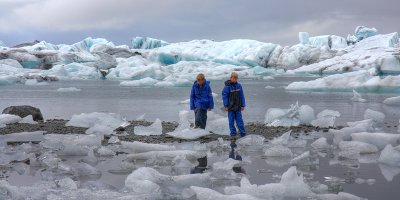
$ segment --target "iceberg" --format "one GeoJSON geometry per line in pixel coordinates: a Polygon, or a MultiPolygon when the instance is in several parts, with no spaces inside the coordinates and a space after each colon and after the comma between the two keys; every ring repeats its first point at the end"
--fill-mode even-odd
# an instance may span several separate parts
{"type": "Polygon", "coordinates": [[[165,41],[151,38],[149,37],[136,37],[132,39],[132,48],[135,49],[152,49],[157,48],[168,45],[169,43],[165,41]]]}
{"type": "Polygon", "coordinates": [[[7,47],[4,42],[3,43],[0,39],[0,47],[7,47]]]}

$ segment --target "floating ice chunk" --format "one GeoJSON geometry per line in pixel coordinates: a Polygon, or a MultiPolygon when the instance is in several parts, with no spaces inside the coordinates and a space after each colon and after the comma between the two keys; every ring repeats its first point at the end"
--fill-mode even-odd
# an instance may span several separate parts
{"type": "Polygon", "coordinates": [[[125,182],[125,187],[132,191],[134,194],[153,195],[151,199],[155,198],[160,199],[163,192],[166,195],[172,195],[172,197],[180,199],[183,191],[191,186],[208,187],[210,182],[210,175],[206,173],[202,174],[194,174],[186,175],[172,176],[161,174],[152,168],[142,167],[132,172],[126,179],[125,182]]]}
{"type": "Polygon", "coordinates": [[[83,177],[88,176],[93,176],[100,177],[101,175],[101,171],[94,167],[88,164],[83,162],[78,162],[80,163],[73,163],[72,166],[73,171],[75,175],[83,177]]]}
{"type": "Polygon", "coordinates": [[[23,119],[22,118],[16,115],[6,114],[0,114],[0,125],[3,124],[5,125],[6,124],[18,123],[19,122],[23,119]]]}
{"type": "Polygon", "coordinates": [[[360,157],[360,151],[356,149],[351,149],[349,150],[341,151],[338,153],[338,157],[340,160],[344,160],[348,159],[353,160],[358,160],[360,157]]]}
{"type": "Polygon", "coordinates": [[[35,132],[27,132],[13,133],[5,135],[1,137],[1,140],[5,142],[22,142],[37,141],[41,141],[44,139],[43,135],[44,131],[37,131],[35,132]]]}
{"type": "Polygon", "coordinates": [[[278,145],[280,146],[274,146],[269,148],[265,150],[265,155],[268,157],[292,157],[293,155],[292,151],[287,147],[282,146],[278,145]]]}
{"type": "Polygon", "coordinates": [[[298,156],[292,159],[290,162],[291,165],[296,165],[305,163],[309,161],[310,156],[310,152],[308,151],[305,152],[298,156]]]}
{"type": "Polygon", "coordinates": [[[161,120],[157,118],[152,125],[145,127],[147,126],[139,126],[135,127],[134,132],[137,135],[143,135],[147,136],[154,135],[161,135],[162,133],[162,124],[161,120]]]}
{"type": "Polygon", "coordinates": [[[187,100],[184,100],[178,103],[181,104],[190,104],[190,99],[185,99],[187,100]]]}
{"type": "Polygon", "coordinates": [[[258,198],[265,199],[282,199],[284,196],[286,188],[283,184],[277,183],[272,183],[263,185],[259,185],[251,184],[249,180],[245,177],[242,177],[241,181],[240,182],[240,187],[236,186],[231,186],[225,187],[225,188],[224,192],[229,195],[233,195],[246,194],[251,195],[258,198]]]}
{"type": "Polygon", "coordinates": [[[394,106],[400,106],[400,96],[396,96],[398,97],[391,97],[384,100],[383,103],[387,105],[394,106]]]}
{"type": "Polygon", "coordinates": [[[361,95],[361,93],[360,95],[357,91],[353,90],[353,97],[351,99],[352,101],[357,102],[366,102],[366,99],[363,99],[361,95]]]}
{"type": "Polygon", "coordinates": [[[219,135],[229,135],[230,131],[228,122],[228,118],[215,113],[216,112],[211,111],[209,112],[208,113],[208,120],[206,130],[219,135]]]}
{"type": "Polygon", "coordinates": [[[334,124],[337,117],[340,117],[340,113],[338,111],[330,110],[327,109],[322,111],[317,115],[317,119],[312,121],[311,123],[313,126],[324,127],[332,127],[334,124]]]}
{"type": "Polygon", "coordinates": [[[354,141],[358,141],[367,143],[372,144],[381,149],[385,148],[386,145],[390,144],[393,146],[395,146],[399,144],[400,136],[400,134],[382,133],[375,133],[362,132],[358,133],[352,133],[351,136],[354,141]]]}
{"type": "Polygon", "coordinates": [[[390,144],[388,144],[382,151],[380,156],[378,160],[381,163],[392,166],[396,167],[400,167],[400,148],[397,149],[395,148],[390,144]]]}
{"type": "Polygon", "coordinates": [[[306,105],[299,106],[297,101],[296,104],[292,104],[289,109],[285,109],[273,108],[268,109],[266,114],[265,123],[266,123],[271,126],[297,126],[300,124],[309,124],[314,118],[315,120],[314,111],[310,106],[306,105]]]}
{"type": "Polygon", "coordinates": [[[320,194],[315,197],[319,200],[363,200],[363,198],[361,198],[352,194],[347,193],[343,192],[339,192],[338,194],[320,194]]]}
{"type": "Polygon", "coordinates": [[[286,145],[290,142],[289,141],[291,135],[291,131],[287,131],[289,132],[286,132],[279,137],[277,137],[270,141],[271,144],[276,145],[286,145]]]}
{"type": "Polygon", "coordinates": [[[374,124],[377,126],[382,125],[384,121],[385,117],[385,114],[384,114],[380,112],[369,109],[367,109],[364,114],[364,119],[369,119],[373,120],[374,124]]]}
{"type": "Polygon", "coordinates": [[[161,144],[153,144],[138,142],[139,141],[129,142],[121,141],[121,145],[125,148],[127,148],[133,153],[140,153],[152,151],[172,151],[176,150],[175,146],[171,145],[161,144]]]}
{"type": "Polygon", "coordinates": [[[374,36],[378,34],[378,32],[376,28],[368,28],[364,26],[357,26],[355,30],[355,36],[357,37],[358,41],[360,41],[369,37],[370,37],[374,36]]]}
{"type": "Polygon", "coordinates": [[[62,149],[66,147],[66,146],[73,147],[79,146],[82,147],[91,147],[100,146],[102,138],[99,136],[93,135],[71,134],[73,135],[53,134],[48,134],[44,135],[44,139],[45,140],[40,143],[43,147],[53,149],[62,149]]]}
{"type": "Polygon", "coordinates": [[[222,199],[227,200],[262,200],[260,199],[247,194],[241,194],[225,195],[211,189],[207,188],[204,188],[192,186],[189,188],[194,191],[196,195],[196,198],[200,200],[222,199]]]}
{"type": "Polygon", "coordinates": [[[358,141],[341,141],[339,144],[339,148],[343,151],[349,151],[354,150],[352,151],[357,151],[362,154],[371,153],[375,153],[379,151],[379,149],[375,146],[374,145],[358,141]]]}
{"type": "Polygon", "coordinates": [[[389,166],[384,164],[380,164],[378,165],[380,169],[382,174],[387,181],[390,182],[394,179],[393,178],[399,174],[400,174],[400,167],[389,166]]]}
{"type": "Polygon", "coordinates": [[[207,135],[211,134],[210,133],[208,130],[200,129],[195,129],[190,127],[189,116],[189,111],[180,111],[179,113],[180,123],[179,121],[179,126],[172,132],[166,133],[169,135],[176,138],[192,140],[207,135]]]}
{"type": "Polygon", "coordinates": [[[264,143],[265,139],[266,138],[260,135],[253,134],[249,134],[244,137],[238,139],[236,143],[240,146],[262,146],[264,143]]]}
{"type": "Polygon", "coordinates": [[[282,175],[280,183],[286,186],[285,195],[285,196],[292,197],[304,197],[308,196],[311,192],[310,188],[305,182],[304,184],[303,174],[298,175],[297,171],[295,166],[292,166],[283,174],[282,175]]]}
{"type": "Polygon", "coordinates": [[[147,77],[139,80],[125,81],[124,81],[119,84],[122,86],[139,87],[146,87],[153,86],[160,81],[157,80],[149,77],[147,77]]]}
{"type": "Polygon", "coordinates": [[[102,113],[95,112],[91,113],[84,113],[77,115],[73,115],[70,121],[68,122],[67,122],[66,126],[72,126],[83,127],[90,128],[85,132],[88,134],[93,134],[102,135],[106,134],[111,133],[117,128],[124,122],[120,115],[111,113],[102,113]]]}
{"type": "Polygon", "coordinates": [[[25,85],[30,86],[37,86],[48,85],[48,83],[46,82],[38,82],[37,79],[28,79],[25,81],[25,85]]]}
{"type": "Polygon", "coordinates": [[[132,39],[132,48],[135,49],[152,49],[157,48],[168,45],[169,43],[165,41],[157,39],[155,39],[148,37],[136,37],[132,39]]]}
{"type": "Polygon", "coordinates": [[[215,162],[213,165],[213,170],[220,171],[228,171],[232,170],[233,167],[236,166],[242,162],[237,160],[235,160],[230,158],[222,162],[215,162]]]}
{"type": "Polygon", "coordinates": [[[327,139],[325,137],[321,137],[318,139],[312,143],[311,142],[311,147],[314,147],[312,148],[320,150],[325,149],[329,149],[330,147],[331,146],[327,143],[327,139]]]}
{"type": "Polygon", "coordinates": [[[268,85],[269,86],[265,86],[265,89],[274,89],[275,87],[268,85]]]}
{"type": "Polygon", "coordinates": [[[140,153],[130,154],[127,157],[127,161],[142,160],[156,159],[161,160],[172,160],[176,157],[179,156],[183,156],[190,161],[195,161],[199,158],[206,156],[205,153],[196,151],[186,150],[176,150],[172,151],[152,151],[140,153]]]}
{"type": "Polygon", "coordinates": [[[56,90],[59,92],[80,92],[81,90],[81,89],[74,87],[71,87],[67,88],[60,88],[56,90]]]}

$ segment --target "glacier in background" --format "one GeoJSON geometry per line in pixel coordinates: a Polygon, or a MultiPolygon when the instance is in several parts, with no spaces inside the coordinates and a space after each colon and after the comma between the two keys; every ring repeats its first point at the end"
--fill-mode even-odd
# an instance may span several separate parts
{"type": "Polygon", "coordinates": [[[254,79],[269,75],[283,75],[302,76],[311,74],[324,76],[320,79],[309,82],[293,83],[288,86],[288,90],[350,90],[364,87],[368,91],[380,91],[381,88],[397,86],[400,79],[400,54],[398,33],[384,34],[379,34],[376,29],[358,26],[353,34],[346,38],[334,35],[311,36],[306,32],[299,32],[299,44],[291,46],[285,46],[245,39],[240,39],[218,42],[210,40],[195,40],[186,42],[172,43],[148,37],[136,37],[132,39],[130,46],[124,45],[117,45],[102,38],[88,38],[71,45],[62,44],[56,45],[42,41],[18,45],[14,47],[5,47],[4,43],[0,42],[0,85],[19,83],[25,84],[29,79],[36,79],[38,84],[45,81],[88,79],[108,79],[121,80],[121,86],[140,87],[169,87],[190,85],[195,74],[203,71],[210,80],[220,80],[228,77],[232,70],[238,71],[240,76],[244,78],[254,79]],[[345,83],[349,78],[353,81],[350,85],[345,83]],[[393,75],[389,77],[381,76],[393,75]]]}

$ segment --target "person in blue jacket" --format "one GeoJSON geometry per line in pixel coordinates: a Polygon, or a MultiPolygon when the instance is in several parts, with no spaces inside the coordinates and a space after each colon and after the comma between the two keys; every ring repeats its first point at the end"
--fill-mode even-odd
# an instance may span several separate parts
{"type": "Polygon", "coordinates": [[[193,85],[192,88],[190,98],[190,109],[195,111],[195,128],[198,128],[205,129],[206,125],[207,117],[207,111],[212,111],[210,110],[214,108],[214,104],[210,82],[206,80],[204,74],[201,73],[197,75],[196,80],[193,85]]]}
{"type": "Polygon", "coordinates": [[[232,137],[236,136],[235,120],[241,136],[241,137],[245,137],[246,133],[242,116],[242,112],[246,106],[245,101],[244,93],[241,84],[237,82],[238,78],[238,74],[236,72],[232,72],[231,75],[230,80],[225,81],[225,87],[223,88],[222,95],[224,107],[226,112],[228,112],[228,117],[230,130],[230,134],[232,137]]]}

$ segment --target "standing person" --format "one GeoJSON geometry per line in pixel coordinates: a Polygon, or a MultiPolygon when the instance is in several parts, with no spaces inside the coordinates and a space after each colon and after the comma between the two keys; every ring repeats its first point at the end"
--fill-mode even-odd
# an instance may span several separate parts
{"type": "Polygon", "coordinates": [[[228,112],[229,125],[230,129],[230,133],[231,137],[235,137],[236,135],[235,120],[240,133],[241,137],[245,137],[246,133],[242,116],[242,112],[246,106],[245,101],[244,93],[241,84],[237,82],[238,78],[238,73],[232,71],[231,75],[230,80],[225,81],[225,87],[223,88],[222,95],[224,107],[226,112],[228,112]]]}
{"type": "Polygon", "coordinates": [[[195,128],[198,128],[205,129],[206,125],[207,117],[207,111],[212,111],[210,110],[214,108],[214,104],[210,82],[206,80],[204,74],[200,73],[196,76],[196,80],[193,85],[192,88],[190,98],[190,109],[195,111],[195,128]]]}

